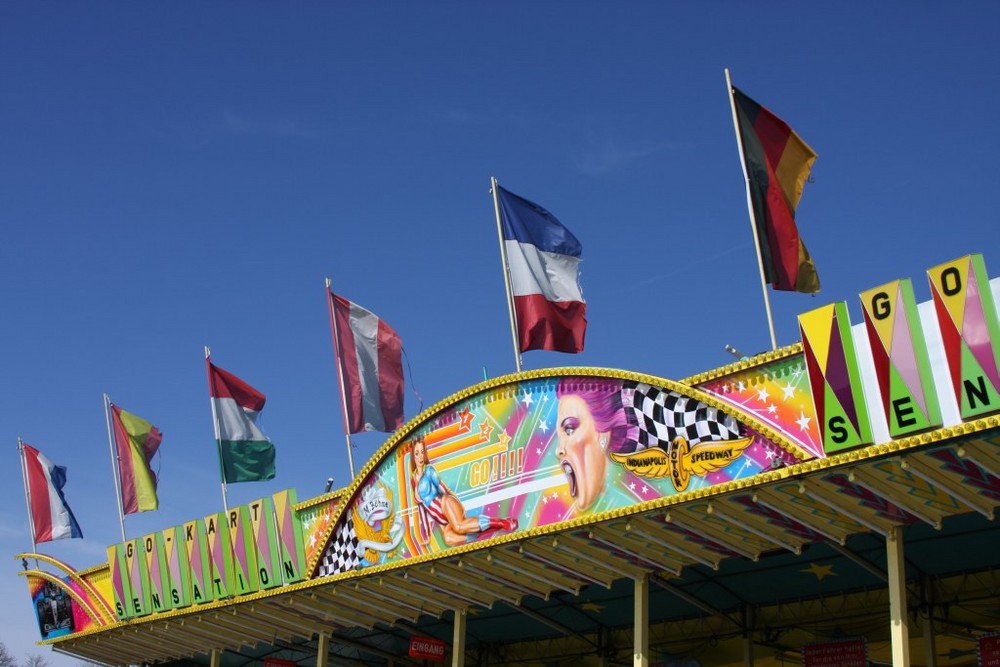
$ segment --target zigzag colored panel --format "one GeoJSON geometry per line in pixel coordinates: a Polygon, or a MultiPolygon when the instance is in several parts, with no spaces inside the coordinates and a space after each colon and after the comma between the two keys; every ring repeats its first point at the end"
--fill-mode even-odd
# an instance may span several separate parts
{"type": "Polygon", "coordinates": [[[850,323],[846,302],[839,302],[799,315],[799,325],[812,393],[819,419],[825,453],[829,454],[852,447],[868,444],[872,441],[871,428],[857,364],[857,356],[850,329],[850,323]]]}
{"type": "Polygon", "coordinates": [[[144,559],[141,552],[141,543],[139,539],[133,539],[124,543],[125,553],[125,562],[128,574],[128,578],[132,593],[129,603],[129,611],[131,615],[138,616],[148,615],[151,611],[149,584],[149,574],[145,566],[144,559]]]}
{"type": "Polygon", "coordinates": [[[144,560],[143,567],[148,572],[150,608],[151,612],[159,612],[171,609],[173,605],[170,593],[170,582],[167,570],[162,535],[158,532],[144,536],[140,541],[144,560]]]}
{"type": "Polygon", "coordinates": [[[130,617],[131,601],[132,594],[128,579],[127,568],[125,560],[124,544],[115,544],[107,548],[108,560],[109,564],[116,617],[120,620],[130,617]]]}
{"type": "Polygon", "coordinates": [[[173,526],[162,531],[161,536],[164,547],[164,559],[169,581],[169,595],[173,608],[182,608],[191,605],[191,568],[183,549],[184,539],[183,526],[173,526]]]}
{"type": "Polygon", "coordinates": [[[977,253],[928,269],[928,277],[953,387],[962,419],[965,420],[1000,410],[1000,324],[982,256],[977,253]]]}
{"type": "Polygon", "coordinates": [[[257,570],[256,551],[247,506],[239,506],[229,510],[229,535],[233,557],[232,566],[234,587],[236,595],[242,595],[259,590],[259,578],[257,570]]]}
{"type": "Polygon", "coordinates": [[[282,577],[280,567],[280,550],[278,546],[273,504],[270,498],[263,498],[252,502],[247,505],[249,519],[257,566],[257,576],[260,589],[267,589],[282,585],[282,577]]]}
{"type": "Polygon", "coordinates": [[[273,494],[273,499],[281,557],[281,568],[285,585],[306,579],[306,566],[301,523],[293,507],[296,501],[296,494],[294,490],[290,489],[273,494]]]}
{"type": "Polygon", "coordinates": [[[904,278],[861,293],[860,297],[879,387],[879,394],[891,437],[896,438],[941,426],[940,409],[934,389],[927,347],[920,324],[911,281],[904,278]]]}
{"type": "Polygon", "coordinates": [[[203,519],[209,557],[212,569],[212,588],[215,599],[221,599],[234,595],[235,580],[232,549],[227,513],[219,512],[207,516],[203,519]]]}
{"type": "Polygon", "coordinates": [[[204,522],[196,521],[187,522],[183,525],[185,550],[191,573],[191,590],[190,598],[193,604],[200,604],[214,599],[212,580],[212,569],[208,549],[204,522]]]}

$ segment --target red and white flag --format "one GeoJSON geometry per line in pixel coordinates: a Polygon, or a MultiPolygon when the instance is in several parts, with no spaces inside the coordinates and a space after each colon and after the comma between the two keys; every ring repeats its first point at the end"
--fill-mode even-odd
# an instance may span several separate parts
{"type": "Polygon", "coordinates": [[[404,380],[402,365],[402,342],[398,334],[386,323],[368,310],[329,291],[335,327],[334,331],[342,380],[348,432],[352,434],[367,431],[392,432],[401,426],[404,420],[403,404],[404,380]]]}

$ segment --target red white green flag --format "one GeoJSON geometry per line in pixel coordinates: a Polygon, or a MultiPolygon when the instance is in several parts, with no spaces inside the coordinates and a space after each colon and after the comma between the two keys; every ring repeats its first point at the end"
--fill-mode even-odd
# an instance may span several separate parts
{"type": "Polygon", "coordinates": [[[263,394],[239,378],[207,361],[210,393],[215,416],[216,437],[219,447],[224,483],[270,480],[275,476],[275,447],[258,427],[256,422],[266,400],[263,394]]]}

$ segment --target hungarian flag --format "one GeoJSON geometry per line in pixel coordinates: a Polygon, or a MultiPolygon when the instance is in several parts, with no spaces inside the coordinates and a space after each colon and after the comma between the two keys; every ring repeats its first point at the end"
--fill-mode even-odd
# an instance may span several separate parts
{"type": "Polygon", "coordinates": [[[795,221],[795,212],[816,154],[785,122],[734,87],[732,91],[754,215],[755,229],[758,239],[765,276],[775,290],[815,293],[821,288],[813,261],[800,237],[795,221]]]}
{"type": "Polygon", "coordinates": [[[275,477],[275,447],[256,425],[256,420],[265,403],[265,396],[239,378],[207,361],[210,393],[215,416],[216,437],[219,447],[225,483],[269,480],[275,477]]]}
{"type": "Polygon", "coordinates": [[[550,212],[538,205],[496,185],[503,237],[516,313],[519,350],[523,352],[533,349],[577,353],[583,351],[586,326],[586,306],[579,281],[582,246],[575,236],[550,212]]]}
{"type": "Polygon", "coordinates": [[[151,467],[151,460],[157,452],[162,439],[162,433],[149,422],[112,404],[111,415],[121,488],[123,513],[128,514],[158,509],[157,478],[151,467]]]}
{"type": "Polygon", "coordinates": [[[67,538],[82,538],[83,534],[63,494],[63,488],[67,479],[66,468],[54,464],[36,449],[21,442],[33,531],[33,542],[38,543],[67,538]]]}
{"type": "Polygon", "coordinates": [[[348,432],[352,434],[364,431],[392,432],[401,426],[404,420],[404,379],[402,365],[402,342],[398,334],[386,323],[370,311],[329,291],[344,396],[348,432]]]}

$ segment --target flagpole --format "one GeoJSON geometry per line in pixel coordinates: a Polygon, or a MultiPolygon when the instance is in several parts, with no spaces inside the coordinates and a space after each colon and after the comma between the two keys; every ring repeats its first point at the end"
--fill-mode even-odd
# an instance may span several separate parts
{"type": "Polygon", "coordinates": [[[208,375],[210,394],[210,402],[212,413],[215,437],[217,444],[217,448],[219,459],[221,483],[221,489],[224,507],[224,511],[228,514],[228,510],[227,489],[225,479],[225,469],[221,441],[220,426],[216,410],[212,387],[212,378],[210,356],[210,347],[204,346],[206,364],[206,368],[208,375]]]}
{"type": "Polygon", "coordinates": [[[116,495],[116,499],[118,508],[123,542],[127,542],[124,520],[124,512],[122,492],[120,484],[120,460],[117,453],[111,423],[111,412],[109,395],[107,393],[103,394],[109,445],[116,495]]]}
{"type": "Polygon", "coordinates": [[[21,464],[22,476],[25,493],[25,498],[28,517],[30,538],[32,545],[32,553],[35,553],[37,546],[35,540],[35,530],[31,508],[30,491],[23,441],[20,437],[17,438],[18,448],[21,464]]]}
{"type": "Polygon", "coordinates": [[[498,190],[498,183],[495,177],[491,177],[491,189],[493,197],[504,277],[511,327],[515,360],[516,372],[522,372],[522,360],[519,347],[516,313],[508,260],[503,232],[498,190]]]}
{"type": "Polygon", "coordinates": [[[757,222],[751,196],[750,183],[739,125],[732,84],[729,69],[725,68],[727,91],[729,97],[739,153],[745,180],[748,209],[758,262],[758,266],[763,294],[772,347],[772,351],[777,349],[776,339],[764,268],[757,222]]]}
{"type": "Polygon", "coordinates": [[[352,446],[350,435],[350,426],[348,422],[345,385],[340,355],[339,334],[333,304],[333,294],[331,290],[331,279],[325,278],[326,290],[333,341],[333,346],[341,396],[341,404],[350,473],[353,481],[355,474],[355,470],[353,461],[352,446]]]}

